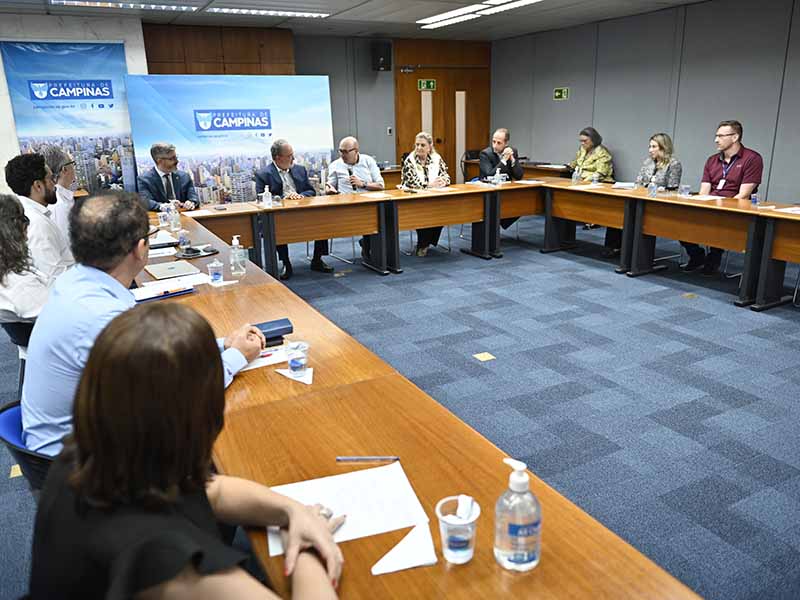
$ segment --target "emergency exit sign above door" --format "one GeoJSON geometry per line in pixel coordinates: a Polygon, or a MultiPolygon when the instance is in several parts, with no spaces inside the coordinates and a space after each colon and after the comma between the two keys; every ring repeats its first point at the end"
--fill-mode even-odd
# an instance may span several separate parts
{"type": "Polygon", "coordinates": [[[570,87],[560,87],[558,88],[554,88],[553,93],[553,101],[561,101],[568,100],[570,91],[570,87]]]}
{"type": "Polygon", "coordinates": [[[418,79],[418,91],[436,91],[436,79],[418,79]]]}

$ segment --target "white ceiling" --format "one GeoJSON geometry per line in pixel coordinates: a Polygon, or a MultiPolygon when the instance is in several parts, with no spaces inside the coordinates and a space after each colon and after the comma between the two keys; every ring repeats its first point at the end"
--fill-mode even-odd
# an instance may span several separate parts
{"type": "MultiPolygon", "coordinates": [[[[298,35],[325,35],[371,37],[409,37],[468,40],[497,40],[535,32],[562,28],[592,22],[644,13],[680,5],[694,3],[699,0],[544,0],[532,5],[434,30],[422,30],[414,21],[481,1],[472,0],[127,0],[137,2],[198,7],[196,12],[184,12],[75,7],[51,5],[48,0],[0,0],[0,12],[82,16],[89,15],[139,16],[144,22],[186,25],[217,25],[290,28],[298,35]],[[216,7],[283,10],[329,13],[328,19],[314,19],[210,13],[205,10],[216,7]]],[[[114,2],[126,0],[104,0],[114,2]]]]}

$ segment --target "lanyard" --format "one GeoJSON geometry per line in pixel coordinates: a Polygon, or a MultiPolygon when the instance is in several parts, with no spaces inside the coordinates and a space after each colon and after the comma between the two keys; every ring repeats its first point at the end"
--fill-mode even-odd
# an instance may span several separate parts
{"type": "Polygon", "coordinates": [[[735,158],[734,156],[729,164],[728,162],[727,169],[723,159],[721,159],[722,163],[722,179],[727,179],[727,174],[730,170],[734,164],[738,157],[739,156],[735,156],[735,158]]]}

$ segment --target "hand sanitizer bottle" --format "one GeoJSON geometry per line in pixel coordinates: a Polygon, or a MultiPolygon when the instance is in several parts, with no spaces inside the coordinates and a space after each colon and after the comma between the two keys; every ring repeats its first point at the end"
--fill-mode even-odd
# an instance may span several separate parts
{"type": "Polygon", "coordinates": [[[507,457],[504,461],[513,469],[509,479],[509,489],[497,500],[496,509],[494,555],[498,563],[505,569],[515,571],[528,571],[537,566],[540,560],[541,544],[541,507],[539,502],[529,489],[529,477],[526,471],[526,464],[507,457]]]}
{"type": "Polygon", "coordinates": [[[235,277],[241,277],[245,275],[246,271],[246,250],[241,245],[239,239],[239,235],[234,235],[232,241],[230,252],[230,263],[231,275],[235,277]]]}

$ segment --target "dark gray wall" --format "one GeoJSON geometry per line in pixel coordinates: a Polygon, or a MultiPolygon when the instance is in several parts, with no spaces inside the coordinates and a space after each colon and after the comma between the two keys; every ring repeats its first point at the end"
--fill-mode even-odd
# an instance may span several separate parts
{"type": "Polygon", "coordinates": [[[379,160],[395,161],[394,124],[394,85],[393,72],[378,72],[371,69],[370,40],[335,37],[295,36],[295,71],[297,75],[329,75],[334,139],[334,144],[347,135],[355,135],[359,140],[361,150],[379,160]],[[392,127],[392,136],[387,135],[387,127],[392,127]]]}
{"type": "Polygon", "coordinates": [[[648,136],[661,130],[671,134],[684,169],[684,182],[698,188],[704,160],[715,151],[713,137],[717,123],[723,119],[738,119],[744,123],[744,144],[760,152],[765,160],[763,192],[778,202],[800,202],[800,195],[793,184],[790,144],[800,136],[800,0],[772,0],[761,4],[747,0],[715,0],[668,10],[495,42],[493,48],[492,127],[508,127],[521,152],[537,160],[567,162],[577,149],[577,133],[584,125],[595,125],[614,155],[615,172],[618,180],[632,180],[646,154],[648,136]],[[571,98],[566,102],[552,101],[553,87],[570,86],[571,98]]]}

